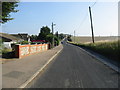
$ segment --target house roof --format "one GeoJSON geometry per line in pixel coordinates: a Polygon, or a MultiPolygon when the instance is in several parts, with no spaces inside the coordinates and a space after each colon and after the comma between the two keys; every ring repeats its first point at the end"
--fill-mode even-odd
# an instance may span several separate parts
{"type": "Polygon", "coordinates": [[[11,34],[12,36],[26,40],[28,40],[29,35],[26,33],[19,33],[17,34],[11,34]]]}
{"type": "Polygon", "coordinates": [[[6,38],[11,40],[14,41],[23,40],[19,38],[18,38],[6,33],[1,33],[0,31],[0,37],[6,38]]]}

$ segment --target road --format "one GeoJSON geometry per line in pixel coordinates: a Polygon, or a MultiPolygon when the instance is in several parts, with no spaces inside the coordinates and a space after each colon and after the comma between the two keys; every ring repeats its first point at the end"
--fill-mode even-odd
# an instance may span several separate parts
{"type": "Polygon", "coordinates": [[[38,75],[38,77],[31,82],[26,88],[118,88],[119,85],[118,78],[119,77],[117,72],[116,72],[105,65],[98,60],[90,56],[79,48],[79,47],[71,45],[65,42],[63,44],[63,49],[59,55],[47,66],[43,72],[38,75]]]}

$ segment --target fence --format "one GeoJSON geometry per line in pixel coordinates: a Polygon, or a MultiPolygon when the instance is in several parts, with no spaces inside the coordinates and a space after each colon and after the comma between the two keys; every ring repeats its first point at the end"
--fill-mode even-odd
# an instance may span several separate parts
{"type": "Polygon", "coordinates": [[[31,54],[39,52],[48,50],[49,48],[49,44],[39,44],[35,45],[16,45],[15,48],[15,57],[18,58],[19,58],[30,55],[31,54]]]}

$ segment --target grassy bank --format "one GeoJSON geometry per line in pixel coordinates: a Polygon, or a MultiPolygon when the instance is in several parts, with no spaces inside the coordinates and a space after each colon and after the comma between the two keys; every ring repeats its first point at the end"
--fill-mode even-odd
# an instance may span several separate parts
{"type": "MultiPolygon", "coordinates": [[[[118,40],[118,36],[95,36],[95,42],[104,42],[117,41],[118,40]]],[[[74,38],[75,37],[71,37],[72,41],[76,40],[75,41],[75,42],[80,43],[92,43],[92,37],[88,36],[77,36],[74,38]]]]}
{"type": "Polygon", "coordinates": [[[118,59],[120,51],[119,44],[120,46],[120,41],[114,41],[112,42],[103,42],[93,43],[95,44],[91,43],[87,44],[75,43],[71,42],[72,44],[82,47],[89,49],[98,53],[110,59],[117,61],[119,61],[119,57],[118,59]]]}

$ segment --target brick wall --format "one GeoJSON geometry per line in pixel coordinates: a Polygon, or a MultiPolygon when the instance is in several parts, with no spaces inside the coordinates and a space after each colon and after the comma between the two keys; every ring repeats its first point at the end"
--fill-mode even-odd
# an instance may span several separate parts
{"type": "Polygon", "coordinates": [[[21,58],[25,56],[27,56],[31,54],[39,52],[48,50],[49,49],[49,45],[47,44],[39,44],[35,45],[16,45],[15,48],[15,57],[17,58],[21,58]]]}

